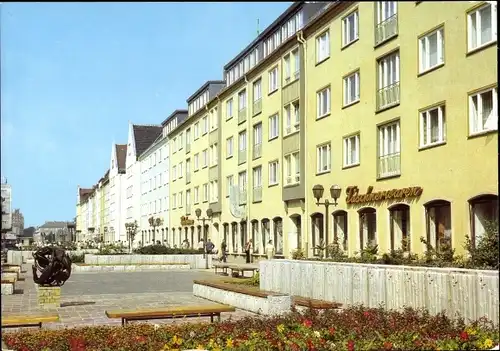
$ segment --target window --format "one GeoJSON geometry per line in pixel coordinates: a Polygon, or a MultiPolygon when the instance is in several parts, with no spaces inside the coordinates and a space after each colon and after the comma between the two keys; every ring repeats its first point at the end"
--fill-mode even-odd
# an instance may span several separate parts
{"type": "MultiPolygon", "coordinates": [[[[175,181],[177,178],[177,171],[176,173],[177,167],[174,165],[172,168],[172,179],[175,181]]],[[[151,185],[150,186],[151,188],[151,185]]]]}
{"type": "MultiPolygon", "coordinates": [[[[376,8],[377,14],[376,12],[377,20],[377,24],[382,24],[387,21],[387,22],[391,22],[389,20],[393,18],[397,13],[397,2],[395,1],[379,1],[376,3],[377,9],[376,8]]],[[[385,38],[388,39],[388,37],[385,38]]]]}
{"type": "Polygon", "coordinates": [[[284,126],[285,131],[285,135],[287,135],[293,132],[300,130],[300,114],[299,101],[297,100],[290,104],[286,106],[285,106],[284,110],[285,114],[285,118],[286,118],[284,126]]]}
{"type": "Polygon", "coordinates": [[[191,192],[190,190],[186,190],[186,198],[185,205],[186,203],[186,207],[189,211],[191,204],[191,192]]]}
{"type": "Polygon", "coordinates": [[[284,157],[285,163],[286,178],[285,185],[292,185],[300,182],[300,163],[299,152],[295,152],[284,157]]]}
{"type": "Polygon", "coordinates": [[[357,10],[352,13],[344,18],[342,22],[343,32],[342,38],[343,46],[347,45],[358,39],[359,35],[358,31],[359,25],[359,14],[357,10]]]}
{"type": "Polygon", "coordinates": [[[210,202],[213,203],[218,201],[218,181],[216,180],[210,182],[210,202]]]}
{"type": "Polygon", "coordinates": [[[253,130],[254,134],[253,132],[254,145],[258,145],[262,144],[262,124],[261,122],[255,125],[254,124],[253,130]]]}
{"type": "Polygon", "coordinates": [[[330,87],[328,87],[317,93],[317,119],[324,117],[330,113],[330,87]]]}
{"type": "Polygon", "coordinates": [[[498,116],[498,103],[497,88],[491,88],[469,96],[469,112],[470,134],[475,134],[493,130],[497,130],[498,116]]]}
{"type": "Polygon", "coordinates": [[[397,121],[379,127],[379,150],[378,173],[378,178],[388,177],[400,174],[400,123],[397,121]]]}
{"type": "MultiPolygon", "coordinates": [[[[186,131],[186,135],[185,140],[186,148],[188,148],[190,146],[191,142],[191,129],[187,129],[186,131]]],[[[160,151],[160,159],[161,157],[161,149],[160,151]]]]}
{"type": "Polygon", "coordinates": [[[269,185],[274,185],[278,184],[279,180],[279,161],[275,160],[277,161],[270,162],[269,165],[269,185]]]}
{"type": "Polygon", "coordinates": [[[203,168],[207,167],[208,163],[208,158],[207,149],[206,149],[202,151],[202,168],[203,168]]]}
{"type": "Polygon", "coordinates": [[[178,168],[179,178],[183,177],[183,162],[180,162],[178,166],[178,168]]]}
{"type": "Polygon", "coordinates": [[[207,116],[204,116],[202,120],[202,135],[205,135],[208,131],[208,120],[207,116]]]}
{"type": "Polygon", "coordinates": [[[233,117],[233,100],[231,97],[226,103],[226,120],[227,120],[233,117]]]}
{"type": "Polygon", "coordinates": [[[269,93],[271,93],[277,90],[279,85],[278,84],[278,67],[274,67],[269,73],[269,93]]]}
{"type": "Polygon", "coordinates": [[[246,104],[247,103],[246,96],[246,90],[242,90],[238,95],[239,101],[239,112],[247,107],[246,104]]]}
{"type": "Polygon", "coordinates": [[[316,51],[317,63],[321,62],[327,59],[330,55],[329,31],[327,31],[322,34],[316,38],[316,51]]]}
{"type": "Polygon", "coordinates": [[[239,133],[239,151],[245,151],[246,149],[246,130],[239,133]]]}
{"type": "Polygon", "coordinates": [[[290,81],[291,69],[291,57],[290,55],[286,55],[283,59],[283,70],[284,82],[287,83],[290,81]]]}
{"type": "Polygon", "coordinates": [[[238,183],[240,191],[242,192],[246,191],[247,188],[246,183],[247,185],[247,178],[246,171],[244,171],[239,173],[239,183],[238,183]]]}
{"type": "Polygon", "coordinates": [[[234,137],[231,136],[230,138],[226,139],[226,157],[230,157],[233,156],[233,147],[234,137]]]}
{"type": "Polygon", "coordinates": [[[360,134],[355,135],[344,138],[344,158],[343,162],[345,168],[346,167],[357,165],[360,163],[359,156],[359,152],[360,134]]]}
{"type": "Polygon", "coordinates": [[[183,147],[183,133],[181,133],[178,139],[178,150],[181,150],[183,147]]]}
{"type": "Polygon", "coordinates": [[[158,187],[161,187],[163,183],[162,182],[162,174],[160,174],[162,173],[158,174],[158,187]]]}
{"type": "Polygon", "coordinates": [[[294,67],[294,79],[298,79],[300,75],[300,60],[299,49],[296,49],[292,51],[292,56],[294,67]]]}
{"type": "Polygon", "coordinates": [[[431,145],[445,142],[446,138],[445,110],[445,106],[438,106],[420,113],[420,147],[423,147],[431,145]]]}
{"type": "Polygon", "coordinates": [[[261,99],[262,95],[261,79],[258,79],[253,85],[253,101],[255,102],[261,99]]]}
{"type": "Polygon", "coordinates": [[[321,146],[317,147],[317,172],[318,174],[322,173],[329,172],[331,168],[331,146],[330,144],[326,144],[321,146]]]}
{"type": "Polygon", "coordinates": [[[232,175],[230,175],[226,177],[226,187],[227,185],[226,192],[227,190],[226,196],[229,197],[230,195],[230,190],[231,188],[234,184],[234,176],[232,175]]]}
{"type": "Polygon", "coordinates": [[[253,186],[254,188],[258,188],[262,187],[262,166],[258,166],[253,169],[253,186]]]}
{"type": "Polygon", "coordinates": [[[203,202],[207,202],[208,200],[209,192],[208,187],[208,183],[204,183],[206,184],[203,184],[203,202]]]}
{"type": "MultiPolygon", "coordinates": [[[[177,137],[174,137],[173,142],[173,152],[174,154],[177,150],[177,137]]],[[[151,167],[151,159],[149,159],[149,163],[151,167]]]]}
{"type": "Polygon", "coordinates": [[[427,240],[439,253],[444,246],[451,245],[452,234],[451,217],[451,206],[450,202],[443,200],[437,200],[425,205],[426,213],[427,240]]]}
{"type": "Polygon", "coordinates": [[[269,140],[271,140],[278,137],[279,133],[279,118],[278,114],[272,115],[274,116],[269,117],[269,140]]]}
{"type": "Polygon", "coordinates": [[[198,204],[199,202],[199,186],[198,186],[194,188],[194,204],[198,204]]]}
{"type": "Polygon", "coordinates": [[[424,72],[437,66],[444,63],[444,30],[445,29],[441,28],[419,39],[419,61],[420,73],[424,72]]]}
{"type": "Polygon", "coordinates": [[[176,198],[177,198],[176,194],[173,194],[172,197],[172,208],[173,208],[175,209],[177,205],[176,202],[176,198]]]}
{"type": "Polygon", "coordinates": [[[197,140],[199,137],[199,122],[196,122],[194,125],[194,140],[197,140]]]}
{"type": "Polygon", "coordinates": [[[355,102],[359,101],[360,95],[359,75],[359,71],[358,71],[344,78],[344,107],[355,102]]]}
{"type": "Polygon", "coordinates": [[[384,57],[378,61],[378,85],[379,89],[377,99],[377,108],[379,109],[399,103],[399,81],[400,79],[399,50],[384,57]]]}
{"type": "Polygon", "coordinates": [[[194,171],[197,171],[199,168],[199,155],[198,153],[194,155],[194,171]]]}
{"type": "Polygon", "coordinates": [[[159,148],[158,153],[159,153],[158,162],[161,163],[162,161],[162,148],[159,148]]]}
{"type": "Polygon", "coordinates": [[[210,130],[212,130],[212,131],[218,128],[218,117],[217,108],[214,108],[210,113],[210,130]]]}
{"type": "Polygon", "coordinates": [[[470,51],[479,48],[497,40],[497,4],[492,2],[488,2],[476,10],[468,14],[468,50],[470,51]]]}
{"type": "Polygon", "coordinates": [[[217,147],[217,143],[215,143],[211,146],[210,147],[210,151],[211,155],[210,158],[210,162],[211,166],[213,166],[217,165],[218,161],[218,154],[217,147]]]}
{"type": "Polygon", "coordinates": [[[178,197],[178,206],[181,207],[183,206],[183,192],[181,192],[183,191],[179,192],[178,197]]]}

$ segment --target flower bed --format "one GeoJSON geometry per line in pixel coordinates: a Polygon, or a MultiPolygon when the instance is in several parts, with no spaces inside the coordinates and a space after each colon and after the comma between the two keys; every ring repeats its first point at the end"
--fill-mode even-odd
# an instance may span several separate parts
{"type": "Polygon", "coordinates": [[[106,351],[117,350],[137,351],[148,350],[180,350],[193,349],[222,350],[288,350],[292,351],[313,350],[389,350],[394,349],[417,350],[453,350],[490,349],[498,343],[499,333],[489,322],[481,321],[466,325],[461,321],[453,321],[442,315],[432,316],[427,313],[410,309],[400,312],[352,307],[340,312],[329,310],[321,314],[309,311],[303,314],[295,312],[279,317],[261,318],[247,318],[235,322],[231,321],[215,324],[185,324],[166,326],[155,326],[148,324],[134,324],[123,327],[100,326],[70,329],[25,331],[14,333],[3,333],[2,337],[9,348],[18,351],[56,351],[69,350],[73,351],[96,350],[106,351]]]}

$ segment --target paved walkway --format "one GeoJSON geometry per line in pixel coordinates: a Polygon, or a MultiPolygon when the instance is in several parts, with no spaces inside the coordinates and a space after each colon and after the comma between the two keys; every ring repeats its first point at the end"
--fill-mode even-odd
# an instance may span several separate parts
{"type": "MultiPolygon", "coordinates": [[[[209,304],[213,302],[192,296],[192,279],[202,279],[213,275],[213,273],[197,271],[163,271],[161,272],[136,272],[74,273],[62,288],[61,305],[66,307],[56,308],[61,322],[44,324],[44,328],[54,328],[93,325],[121,325],[121,320],[108,319],[104,314],[104,310],[117,309],[152,308],[178,305],[209,304]]],[[[32,279],[31,266],[23,265],[25,281],[16,283],[16,289],[23,289],[23,293],[19,294],[2,296],[2,315],[16,314],[45,313],[38,306],[35,284],[32,279]]],[[[254,314],[241,310],[231,313],[222,313],[222,319],[237,319],[254,314]]],[[[209,318],[195,318],[183,319],[181,323],[190,322],[209,321],[209,318]]],[[[179,320],[155,320],[150,323],[179,323],[179,320]]]]}

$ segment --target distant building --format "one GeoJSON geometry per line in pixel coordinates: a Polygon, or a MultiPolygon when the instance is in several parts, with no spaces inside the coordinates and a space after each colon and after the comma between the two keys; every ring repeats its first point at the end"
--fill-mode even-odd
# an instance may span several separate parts
{"type": "Polygon", "coordinates": [[[24,226],[24,217],[20,209],[15,209],[13,213],[12,214],[12,232],[17,236],[19,236],[23,234],[24,226]]]}
{"type": "Polygon", "coordinates": [[[10,231],[12,227],[12,190],[11,185],[7,183],[7,179],[2,176],[1,183],[1,202],[2,220],[2,224],[1,226],[2,230],[2,234],[10,231]]]}
{"type": "Polygon", "coordinates": [[[47,221],[41,226],[40,226],[36,232],[36,236],[41,239],[41,241],[45,243],[66,242],[72,240],[72,235],[71,228],[75,226],[73,222],[59,221],[47,221]]]}

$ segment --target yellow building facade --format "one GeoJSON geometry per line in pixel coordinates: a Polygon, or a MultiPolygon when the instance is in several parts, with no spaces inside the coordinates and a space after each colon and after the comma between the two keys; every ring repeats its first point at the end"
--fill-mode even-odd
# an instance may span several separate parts
{"type": "Polygon", "coordinates": [[[419,238],[424,237],[434,248],[449,241],[458,252],[462,252],[466,234],[475,239],[483,235],[488,221],[498,219],[497,109],[496,5],[485,2],[336,2],[327,4],[295,3],[240,54],[224,67],[226,86],[220,81],[209,81],[188,99],[188,117],[169,131],[170,155],[170,226],[167,237],[170,244],[180,246],[185,238],[194,246],[205,234],[218,248],[225,239],[229,254],[242,255],[247,240],[252,239],[254,256],[263,255],[266,243],[271,241],[278,256],[289,257],[295,249],[303,249],[309,257],[319,254],[317,247],[338,240],[344,250],[352,256],[370,244],[379,246],[379,253],[400,248],[422,254],[426,248],[419,238]],[[321,185],[330,204],[325,218],[325,205],[317,205],[312,188],[321,185]],[[340,188],[340,198],[331,199],[330,187],[340,188]],[[200,209],[205,222],[196,216],[195,209],[200,209]]]}

